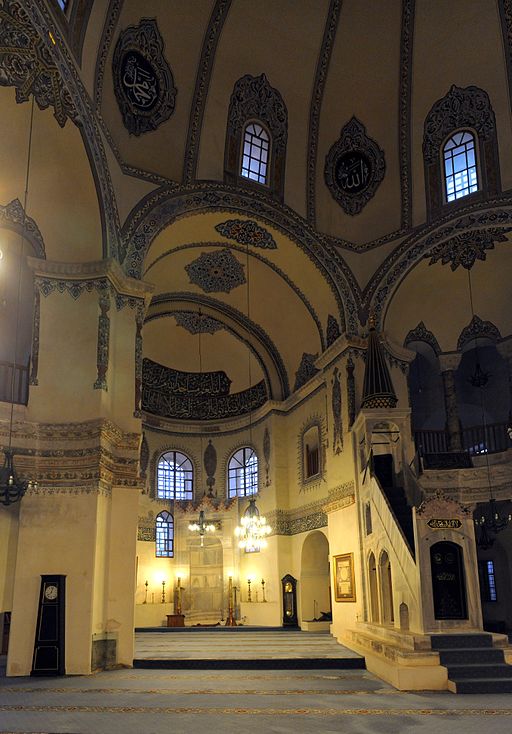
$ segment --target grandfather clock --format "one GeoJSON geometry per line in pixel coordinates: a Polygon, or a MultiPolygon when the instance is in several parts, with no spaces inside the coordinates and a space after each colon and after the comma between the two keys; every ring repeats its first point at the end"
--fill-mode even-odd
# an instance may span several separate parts
{"type": "Polygon", "coordinates": [[[297,607],[296,592],[297,580],[289,574],[287,574],[281,579],[282,586],[283,608],[283,627],[298,627],[298,620],[297,607]]]}
{"type": "Polygon", "coordinates": [[[65,675],[65,585],[66,575],[41,575],[41,581],[32,670],[31,676],[50,676],[65,675]]]}

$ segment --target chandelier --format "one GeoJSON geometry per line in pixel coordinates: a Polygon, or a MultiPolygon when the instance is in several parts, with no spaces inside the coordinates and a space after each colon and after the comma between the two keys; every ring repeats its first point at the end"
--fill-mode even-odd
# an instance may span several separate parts
{"type": "Polygon", "coordinates": [[[475,524],[477,529],[476,540],[478,546],[484,550],[491,548],[494,543],[496,535],[507,527],[512,520],[512,514],[504,515],[500,514],[497,507],[496,499],[492,495],[486,504],[483,512],[480,518],[475,519],[475,524]]]}
{"type": "Polygon", "coordinates": [[[249,504],[240,520],[240,525],[235,528],[235,534],[238,539],[238,547],[248,553],[253,552],[258,552],[267,547],[267,542],[266,538],[271,532],[271,527],[268,525],[265,517],[261,516],[259,510],[256,505],[256,498],[253,497],[249,499],[249,504]]]}
{"type": "Polygon", "coordinates": [[[197,522],[189,523],[188,528],[191,532],[198,532],[200,536],[200,544],[202,548],[204,545],[204,535],[207,533],[211,533],[215,531],[215,525],[205,519],[205,514],[203,510],[200,510],[197,522]]]}

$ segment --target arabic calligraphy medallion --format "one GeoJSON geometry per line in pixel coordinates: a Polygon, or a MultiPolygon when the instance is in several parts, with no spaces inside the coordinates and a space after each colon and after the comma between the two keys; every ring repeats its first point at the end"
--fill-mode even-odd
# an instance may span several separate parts
{"type": "Polygon", "coordinates": [[[164,44],[154,19],[142,19],[138,26],[131,26],[121,33],[116,45],[113,58],[114,89],[125,126],[131,134],[137,135],[155,129],[173,113],[175,105],[176,91],[171,70],[163,54],[164,44]]]}
{"type": "Polygon", "coordinates": [[[384,176],[385,170],[385,163],[384,154],[376,142],[367,136],[365,128],[354,116],[343,128],[339,139],[331,148],[326,158],[324,175],[326,183],[333,197],[342,207],[347,214],[353,215],[358,214],[375,193],[384,176]]]}

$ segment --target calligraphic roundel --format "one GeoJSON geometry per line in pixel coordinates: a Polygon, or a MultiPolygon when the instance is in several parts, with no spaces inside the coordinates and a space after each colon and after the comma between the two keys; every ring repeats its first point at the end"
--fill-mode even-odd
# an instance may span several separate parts
{"type": "Polygon", "coordinates": [[[137,26],[130,26],[121,33],[117,42],[113,58],[113,74],[115,95],[122,115],[124,124],[130,134],[138,135],[155,129],[173,113],[177,91],[174,85],[172,72],[163,54],[164,44],[157,27],[156,20],[143,18],[137,26]]]}
{"type": "Polygon", "coordinates": [[[375,193],[384,176],[385,170],[385,163],[384,154],[376,142],[367,136],[365,128],[354,116],[341,130],[340,139],[334,143],[327,155],[324,174],[326,183],[333,197],[342,207],[347,214],[354,215],[358,214],[375,193]]]}

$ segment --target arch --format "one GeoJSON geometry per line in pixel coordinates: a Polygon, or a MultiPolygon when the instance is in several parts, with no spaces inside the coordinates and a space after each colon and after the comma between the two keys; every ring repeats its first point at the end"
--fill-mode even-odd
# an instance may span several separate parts
{"type": "Polygon", "coordinates": [[[434,614],[435,620],[468,619],[463,552],[463,547],[454,542],[445,540],[433,544],[430,548],[430,556],[432,579],[434,614]]]}
{"type": "Polygon", "coordinates": [[[187,292],[161,293],[152,299],[145,322],[171,315],[176,312],[196,310],[193,306],[200,306],[204,316],[213,318],[221,322],[251,349],[258,359],[266,378],[269,395],[271,399],[281,400],[289,396],[289,386],[288,377],[284,363],[276,347],[270,338],[262,328],[235,308],[209,296],[187,292]]]}
{"type": "Polygon", "coordinates": [[[459,336],[457,343],[457,351],[462,351],[472,342],[476,342],[477,339],[484,338],[496,343],[502,338],[499,330],[492,322],[482,320],[476,313],[469,324],[464,328],[459,336]]]}
{"type": "Polygon", "coordinates": [[[159,233],[179,219],[197,212],[218,211],[243,215],[250,211],[252,217],[257,210],[259,220],[276,229],[302,249],[321,273],[336,300],[339,311],[341,331],[358,332],[358,299],[360,288],[352,272],[338,250],[327,240],[322,239],[322,246],[318,247],[319,235],[307,221],[286,207],[271,200],[261,192],[236,189],[224,185],[209,182],[195,185],[192,189],[182,190],[166,185],[144,197],[134,208],[127,218],[122,231],[121,260],[125,273],[138,279],[142,277],[143,264],[152,243],[159,233]]]}
{"type": "Polygon", "coordinates": [[[381,602],[382,620],[382,624],[393,624],[394,620],[394,612],[393,595],[392,578],[391,563],[387,551],[383,550],[380,555],[379,560],[379,581],[381,602]]]}
{"type": "Polygon", "coordinates": [[[368,572],[370,596],[370,617],[372,622],[376,623],[380,623],[380,610],[378,588],[378,582],[376,561],[374,553],[370,552],[368,559],[368,572]]]}
{"type": "Polygon", "coordinates": [[[235,451],[228,460],[227,471],[227,494],[228,498],[249,496],[258,493],[259,462],[258,457],[253,447],[249,446],[244,446],[235,451]]]}
{"type": "Polygon", "coordinates": [[[227,122],[224,166],[226,182],[251,186],[254,182],[241,174],[243,159],[244,135],[249,124],[256,123],[265,131],[269,138],[268,166],[265,184],[271,192],[281,198],[283,197],[288,125],[288,113],[281,94],[269,84],[265,74],[255,77],[247,74],[236,82],[230,99],[227,122]]]}
{"type": "Polygon", "coordinates": [[[473,196],[480,199],[483,194],[492,195],[498,193],[501,187],[499,173],[499,166],[495,118],[488,94],[483,90],[475,86],[463,88],[452,85],[447,94],[433,105],[424,122],[423,149],[428,216],[430,221],[439,215],[445,206],[452,206],[461,200],[456,198],[451,201],[446,198],[444,160],[441,167],[441,157],[444,152],[444,142],[454,133],[470,130],[476,134],[475,146],[480,164],[480,186],[474,191],[473,196]]]}
{"type": "Polygon", "coordinates": [[[329,543],[325,534],[319,530],[315,530],[307,535],[304,540],[301,553],[300,598],[301,617],[302,621],[319,621],[323,617],[328,617],[331,610],[331,600],[329,554],[329,543]]]}
{"type": "Polygon", "coordinates": [[[438,353],[430,340],[426,340],[409,341],[406,346],[417,354],[410,364],[407,376],[411,409],[412,426],[414,431],[433,430],[444,430],[446,419],[446,413],[443,383],[438,353]]]}
{"type": "Polygon", "coordinates": [[[172,514],[164,510],[157,515],[155,521],[155,553],[156,557],[174,557],[174,519],[172,514]]]}
{"type": "Polygon", "coordinates": [[[441,349],[435,335],[427,329],[423,321],[420,321],[418,325],[413,329],[409,331],[404,340],[404,346],[408,347],[411,342],[424,342],[429,345],[437,356],[441,353],[441,349]]]}

